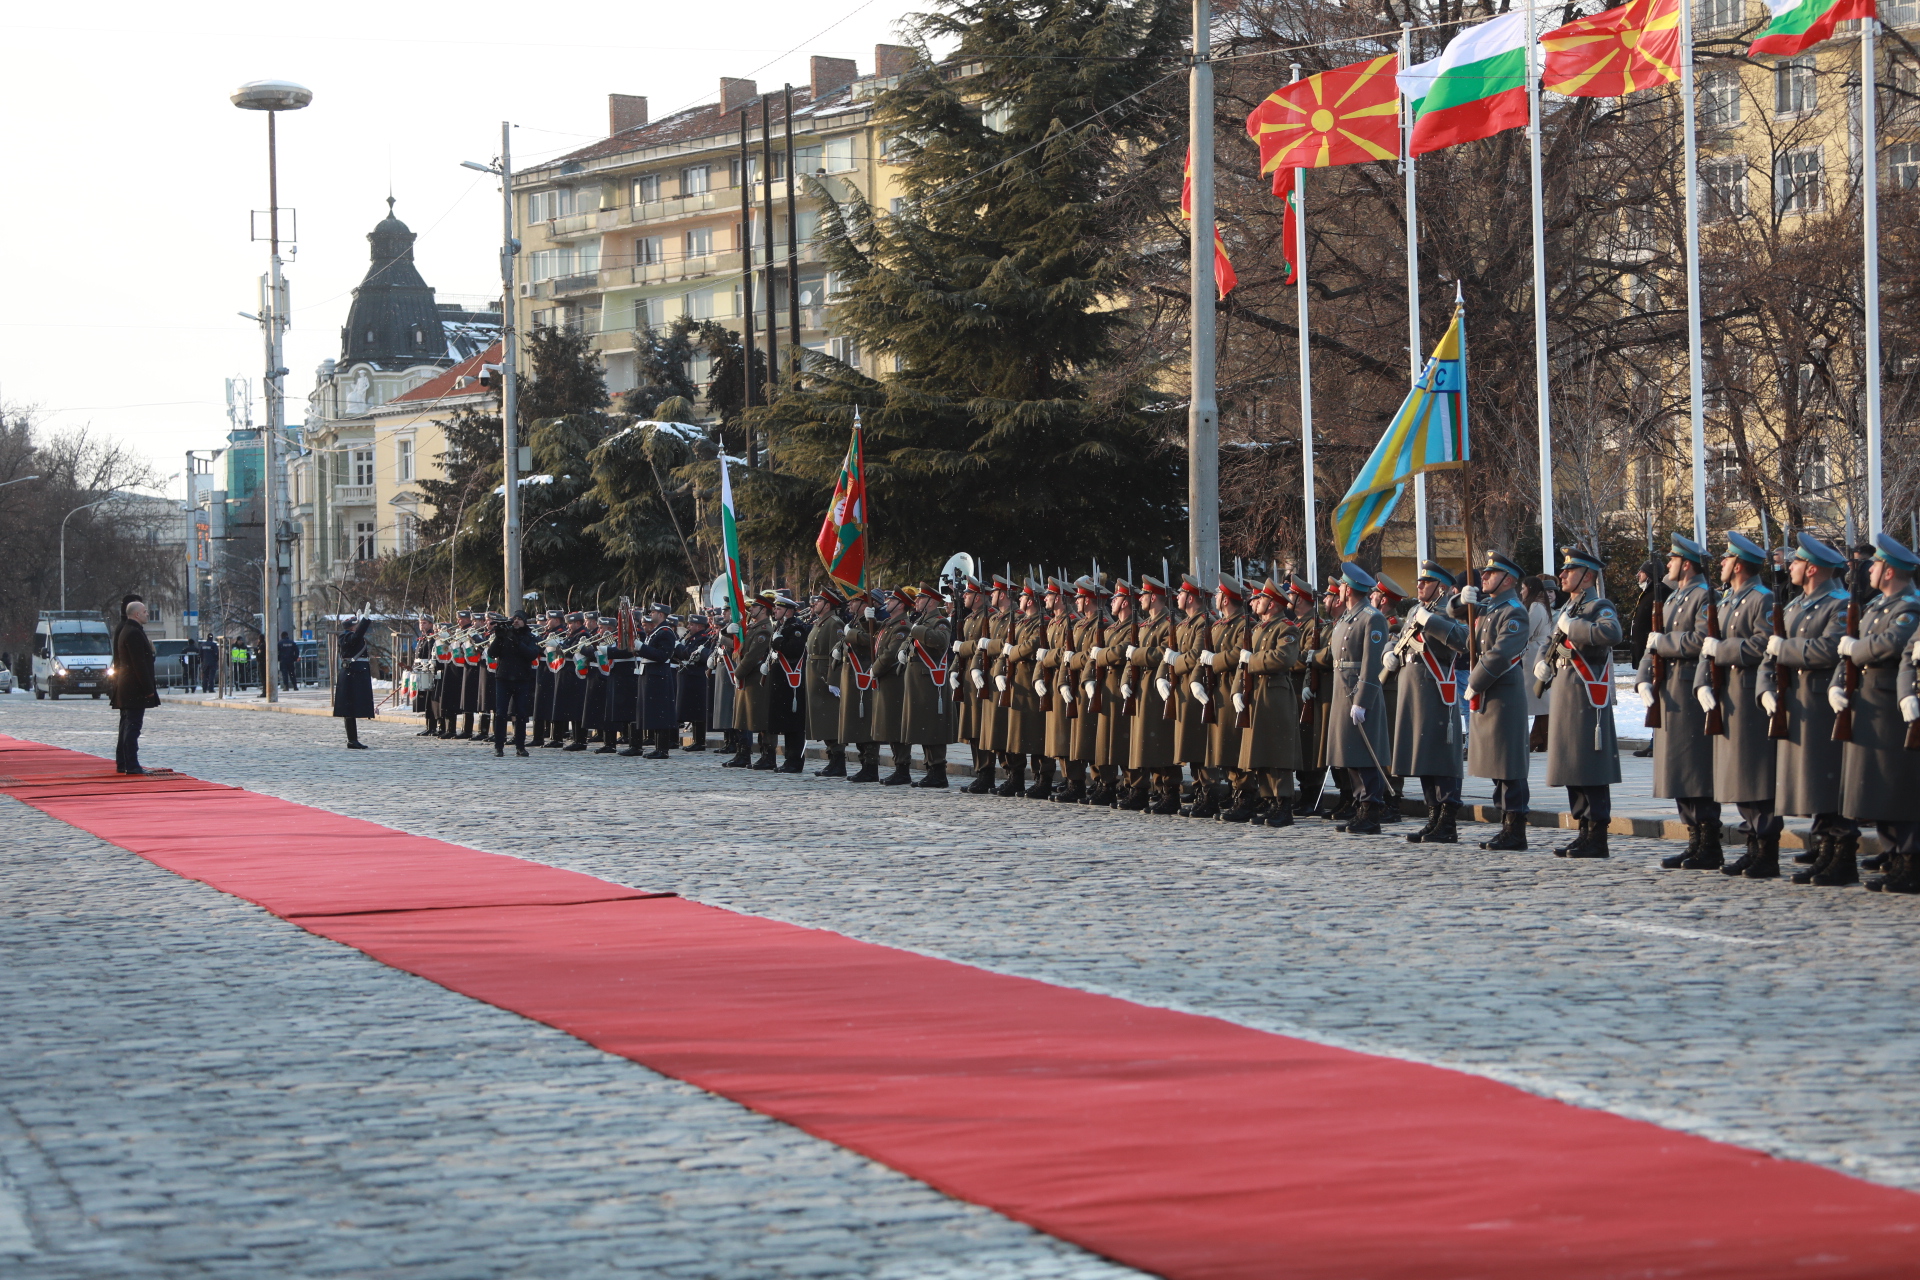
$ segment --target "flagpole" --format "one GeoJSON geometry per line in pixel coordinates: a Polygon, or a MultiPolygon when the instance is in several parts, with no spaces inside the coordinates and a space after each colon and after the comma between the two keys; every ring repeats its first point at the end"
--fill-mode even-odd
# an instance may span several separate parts
{"type": "MultiPolygon", "coordinates": [[[[1402,157],[1405,189],[1407,286],[1408,292],[1409,343],[1408,350],[1412,379],[1417,384],[1421,368],[1422,335],[1420,318],[1419,263],[1415,163],[1410,148],[1412,124],[1412,102],[1402,93],[1402,157]]],[[[1415,579],[1421,562],[1429,558],[1429,529],[1426,475],[1424,471],[1415,475],[1415,579]]],[[[1403,69],[1411,64],[1411,22],[1403,22],[1399,51],[1399,66],[1403,69]]]]}
{"type": "Polygon", "coordinates": [[[1191,386],[1189,416],[1189,569],[1202,584],[1217,581],[1219,565],[1218,422],[1215,379],[1215,327],[1217,296],[1214,272],[1213,81],[1210,61],[1210,0],[1193,0],[1193,56],[1189,86],[1190,170],[1190,294],[1191,386]]]}
{"type": "Polygon", "coordinates": [[[1679,3],[1681,92],[1683,121],[1683,144],[1686,281],[1688,316],[1688,372],[1694,539],[1704,545],[1707,538],[1701,291],[1699,266],[1700,250],[1694,76],[1694,51],[1691,3],[1679,3]]]}
{"type": "MultiPolygon", "coordinates": [[[[1527,38],[1526,89],[1531,130],[1530,169],[1536,359],[1536,394],[1539,437],[1540,501],[1543,572],[1551,576],[1554,570],[1554,526],[1549,357],[1547,325],[1547,284],[1542,187],[1542,154],[1544,146],[1535,4],[1529,0],[1526,8],[1527,38]]],[[[1683,0],[1682,9],[1691,1],[1683,0]]]]}
{"type": "MultiPolygon", "coordinates": [[[[1296,285],[1304,521],[1304,539],[1306,574],[1309,584],[1317,591],[1320,586],[1317,569],[1317,527],[1314,468],[1311,372],[1307,281],[1307,242],[1304,192],[1305,168],[1295,168],[1293,198],[1296,202],[1296,285]]],[[[1301,66],[1296,63],[1292,65],[1293,83],[1300,79],[1301,66]]]]}
{"type": "Polygon", "coordinates": [[[1866,430],[1869,537],[1883,532],[1882,451],[1881,443],[1882,413],[1878,209],[1877,67],[1875,56],[1875,17],[1861,19],[1862,96],[1861,103],[1862,172],[1864,234],[1864,264],[1863,299],[1865,316],[1866,368],[1866,430]]]}

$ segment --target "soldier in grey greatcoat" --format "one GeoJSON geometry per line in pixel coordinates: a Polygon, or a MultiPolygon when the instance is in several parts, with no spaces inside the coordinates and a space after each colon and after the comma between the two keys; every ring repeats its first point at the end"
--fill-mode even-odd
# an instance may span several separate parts
{"type": "Polygon", "coordinates": [[[1811,846],[1795,860],[1813,865],[1793,874],[1793,883],[1838,886],[1858,883],[1858,826],[1840,815],[1842,744],[1832,740],[1834,713],[1827,699],[1827,688],[1839,659],[1838,643],[1845,634],[1849,594],[1837,578],[1848,562],[1840,551],[1802,531],[1789,573],[1800,594],[1782,608],[1781,634],[1767,638],[1768,660],[1758,670],[1761,703],[1769,716],[1784,714],[1787,736],[1776,741],[1776,810],[1784,816],[1812,816],[1811,846]]]}
{"type": "Polygon", "coordinates": [[[1852,734],[1843,750],[1842,811],[1851,820],[1874,823],[1883,841],[1886,876],[1867,881],[1868,890],[1920,894],[1920,754],[1904,748],[1908,724],[1920,718],[1920,695],[1915,688],[1912,652],[1920,616],[1920,596],[1913,584],[1920,556],[1883,533],[1874,538],[1877,550],[1870,567],[1870,585],[1879,592],[1860,613],[1857,636],[1844,637],[1838,644],[1842,662],[1832,677],[1828,698],[1837,713],[1849,706],[1853,712],[1852,734]],[[1849,666],[1857,672],[1857,690],[1850,696],[1845,690],[1849,666]]]}
{"type": "Polygon", "coordinates": [[[1380,680],[1381,665],[1387,651],[1388,620],[1367,602],[1375,579],[1356,563],[1341,565],[1341,614],[1333,625],[1328,645],[1314,656],[1316,665],[1331,673],[1326,748],[1328,765],[1346,771],[1356,797],[1355,816],[1336,828],[1354,834],[1379,834],[1379,817],[1385,800],[1388,712],[1380,680]]]}
{"type": "MultiPolygon", "coordinates": [[[[1382,823],[1396,823],[1402,820],[1401,803],[1406,775],[1394,765],[1397,744],[1398,666],[1390,669],[1383,660],[1383,697],[1388,708],[1387,733],[1389,748],[1385,758],[1387,769],[1387,791],[1381,818],[1382,823]]],[[[1410,593],[1383,571],[1377,578],[1368,602],[1388,621],[1388,654],[1392,654],[1407,627],[1398,607],[1411,597],[1410,593]]]]}
{"type": "Polygon", "coordinates": [[[1555,851],[1557,857],[1609,858],[1608,829],[1611,818],[1611,786],[1622,781],[1613,713],[1612,651],[1625,634],[1617,609],[1600,591],[1604,562],[1593,552],[1577,546],[1564,548],[1557,580],[1567,600],[1556,616],[1548,639],[1535,665],[1536,684],[1549,687],[1546,785],[1566,788],[1570,814],[1579,822],[1579,835],[1555,851]]]}
{"type": "Polygon", "coordinates": [[[1520,601],[1516,589],[1524,575],[1515,561],[1503,551],[1488,552],[1478,587],[1464,587],[1452,606],[1453,616],[1466,619],[1469,606],[1478,614],[1472,623],[1474,660],[1468,679],[1468,702],[1472,713],[1467,762],[1470,776],[1493,779],[1496,806],[1502,810],[1502,829],[1493,839],[1481,842],[1482,849],[1523,850],[1527,847],[1526,824],[1530,806],[1528,692],[1520,664],[1529,639],[1531,622],[1527,609],[1520,601]]]}
{"type": "Polygon", "coordinates": [[[1725,732],[1711,738],[1715,801],[1735,804],[1749,828],[1745,855],[1721,867],[1725,874],[1764,880],[1779,877],[1778,848],[1783,820],[1774,810],[1776,752],[1768,732],[1768,717],[1759,699],[1758,673],[1773,627],[1773,594],[1760,580],[1767,552],[1740,533],[1730,531],[1719,569],[1727,590],[1717,609],[1718,637],[1703,638],[1695,680],[1695,696],[1707,711],[1720,710],[1725,732]],[[1723,692],[1713,692],[1716,679],[1723,692]]]}
{"type": "Polygon", "coordinates": [[[1657,629],[1649,633],[1638,676],[1638,692],[1650,708],[1658,701],[1661,723],[1654,736],[1653,797],[1673,799],[1690,836],[1685,850],[1661,860],[1662,868],[1718,870],[1723,864],[1719,804],[1713,798],[1712,745],[1705,733],[1706,711],[1693,693],[1701,640],[1705,638],[1708,588],[1702,575],[1708,552],[1702,545],[1677,533],[1672,534],[1666,581],[1672,592],[1659,607],[1657,629]]]}
{"type": "Polygon", "coordinates": [[[1463,734],[1456,706],[1460,688],[1460,669],[1467,628],[1447,612],[1458,584],[1453,574],[1437,561],[1422,561],[1415,588],[1416,603],[1403,622],[1403,631],[1385,659],[1384,668],[1398,671],[1391,769],[1395,774],[1419,778],[1427,809],[1427,821],[1421,830],[1406,837],[1412,843],[1456,843],[1463,771],[1463,734]]]}

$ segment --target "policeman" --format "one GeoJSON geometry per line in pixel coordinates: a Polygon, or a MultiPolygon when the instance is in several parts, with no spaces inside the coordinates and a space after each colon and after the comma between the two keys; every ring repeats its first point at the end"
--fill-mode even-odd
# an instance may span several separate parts
{"type": "Polygon", "coordinates": [[[814,772],[817,777],[846,777],[845,743],[839,736],[839,710],[840,692],[835,651],[842,641],[845,623],[839,612],[845,606],[845,597],[830,583],[819,589],[809,602],[811,621],[806,640],[804,694],[806,709],[806,738],[824,742],[827,758],[825,767],[814,772]]]}
{"type": "Polygon", "coordinates": [[[1489,551],[1481,575],[1480,586],[1463,588],[1453,606],[1454,617],[1466,618],[1470,607],[1478,612],[1472,624],[1475,661],[1468,679],[1469,707],[1473,714],[1468,749],[1468,775],[1494,780],[1496,806],[1502,810],[1501,833],[1480,845],[1485,850],[1523,850],[1527,848],[1526,827],[1530,803],[1526,674],[1520,667],[1530,633],[1530,618],[1516,591],[1523,574],[1514,560],[1503,551],[1489,551]]]}
{"type": "Polygon", "coordinates": [[[1869,571],[1869,585],[1878,592],[1858,615],[1857,632],[1839,640],[1840,663],[1829,687],[1829,700],[1837,715],[1852,711],[1852,727],[1843,749],[1842,811],[1849,820],[1874,823],[1881,837],[1885,875],[1866,882],[1869,891],[1920,894],[1920,753],[1904,749],[1909,725],[1920,720],[1920,688],[1915,684],[1913,647],[1920,616],[1920,594],[1913,587],[1920,560],[1913,551],[1883,533],[1874,537],[1875,553],[1869,571]]]}
{"type": "Polygon", "coordinates": [[[1412,843],[1456,843],[1464,765],[1461,721],[1457,709],[1466,626],[1450,613],[1459,580],[1439,561],[1422,561],[1415,584],[1415,605],[1405,618],[1401,632],[1383,662],[1383,669],[1396,673],[1392,770],[1402,777],[1419,777],[1428,814],[1424,827],[1406,838],[1412,843]]]}
{"type": "Polygon", "coordinates": [[[1335,829],[1357,835],[1381,833],[1379,818],[1384,805],[1388,714],[1379,677],[1386,652],[1388,631],[1386,618],[1368,602],[1376,580],[1356,563],[1341,565],[1341,613],[1332,628],[1327,646],[1314,655],[1316,664],[1329,673],[1328,766],[1345,771],[1354,799],[1354,814],[1335,829]]]}
{"type": "Polygon", "coordinates": [[[1137,625],[1134,643],[1124,651],[1123,698],[1129,698],[1134,707],[1128,745],[1128,764],[1142,790],[1132,807],[1147,814],[1165,815],[1179,812],[1180,768],[1175,754],[1178,711],[1171,684],[1164,672],[1165,661],[1173,646],[1174,620],[1167,606],[1167,584],[1149,575],[1142,575],[1139,597],[1143,614],[1137,625]]]}
{"type": "Polygon", "coordinates": [[[1238,721],[1244,712],[1246,727],[1240,734],[1239,770],[1246,783],[1233,808],[1219,815],[1225,821],[1282,827],[1293,824],[1291,805],[1294,773],[1300,766],[1300,715],[1292,677],[1299,662],[1300,629],[1288,614],[1286,590],[1270,578],[1249,596],[1249,606],[1258,620],[1235,658],[1235,686],[1229,699],[1238,721]]]}
{"type": "Polygon", "coordinates": [[[1658,629],[1649,633],[1638,676],[1638,691],[1649,709],[1657,704],[1661,722],[1654,735],[1653,796],[1673,799],[1690,838],[1683,852],[1661,859],[1663,869],[1719,870],[1723,864],[1719,803],[1713,799],[1713,747],[1705,732],[1706,710],[1693,693],[1702,641],[1706,638],[1708,591],[1703,575],[1707,552],[1702,545],[1677,533],[1672,534],[1666,581],[1673,593],[1660,605],[1658,629]]]}
{"type": "MultiPolygon", "coordinates": [[[[683,648],[665,604],[656,601],[650,605],[634,655],[636,674],[636,704],[633,710],[636,734],[626,753],[649,759],[669,760],[671,746],[677,734],[683,712],[678,704],[681,680],[675,661],[691,661],[704,673],[705,652],[683,648]],[[642,753],[642,745],[650,739],[653,748],[642,753]]],[[[705,725],[698,726],[703,747],[705,725]]]]}
{"type": "Polygon", "coordinates": [[[1566,787],[1570,814],[1579,822],[1579,835],[1555,851],[1556,856],[1587,859],[1608,858],[1608,830],[1611,817],[1611,786],[1621,780],[1613,713],[1612,651],[1625,634],[1616,607],[1600,593],[1604,561],[1583,547],[1564,547],[1557,581],[1567,600],[1556,616],[1551,635],[1535,666],[1536,687],[1549,687],[1546,785],[1566,787]]]}
{"type": "Polygon", "coordinates": [[[1727,590],[1716,611],[1718,637],[1708,636],[1699,644],[1702,658],[1696,669],[1694,694],[1709,715],[1719,712],[1725,731],[1711,737],[1715,803],[1734,802],[1748,828],[1745,855],[1722,867],[1724,874],[1771,880],[1779,877],[1778,850],[1783,820],[1774,810],[1776,750],[1768,733],[1770,721],[1758,697],[1758,671],[1773,629],[1773,594],[1761,579],[1767,557],[1763,549],[1741,534],[1730,531],[1719,569],[1727,590]]]}
{"type": "Polygon", "coordinates": [[[1761,704],[1773,721],[1784,720],[1784,734],[1775,741],[1776,808],[1782,816],[1812,816],[1809,848],[1794,860],[1811,866],[1792,874],[1795,885],[1843,886],[1858,883],[1857,851],[1860,828],[1840,814],[1843,744],[1833,739],[1834,713],[1826,694],[1839,658],[1838,644],[1846,633],[1847,607],[1851,598],[1841,579],[1848,562],[1840,551],[1802,531],[1788,569],[1799,594],[1782,608],[1780,634],[1767,637],[1768,660],[1757,670],[1761,704]]]}
{"type": "Polygon", "coordinates": [[[807,707],[805,688],[807,626],[799,620],[799,603],[784,594],[775,594],[773,599],[774,633],[770,641],[767,677],[768,701],[768,740],[780,739],[784,744],[784,758],[778,769],[781,773],[796,774],[804,770],[807,707]]]}
{"type": "Polygon", "coordinates": [[[912,612],[903,635],[903,652],[897,655],[904,670],[902,726],[895,749],[896,759],[907,764],[913,744],[920,745],[926,765],[925,775],[911,785],[922,788],[947,789],[946,750],[952,736],[953,694],[949,679],[951,630],[943,611],[946,600],[935,584],[923,584],[912,597],[912,612]]]}

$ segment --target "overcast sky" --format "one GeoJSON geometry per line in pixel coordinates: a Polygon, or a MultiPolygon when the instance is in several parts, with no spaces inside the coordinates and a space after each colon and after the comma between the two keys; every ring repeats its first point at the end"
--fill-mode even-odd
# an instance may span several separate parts
{"type": "Polygon", "coordinates": [[[348,0],[268,6],[211,0],[174,8],[107,0],[73,9],[38,6],[39,21],[0,21],[9,56],[0,91],[9,197],[0,203],[7,286],[0,304],[0,400],[42,407],[49,428],[86,426],[124,440],[152,458],[162,476],[182,470],[184,450],[225,444],[224,379],[251,379],[258,421],[263,350],[259,326],[235,313],[254,311],[267,246],[249,242],[249,210],[267,207],[265,116],[232,107],[228,95],[247,79],[291,78],[315,92],[311,107],[279,118],[281,207],[298,210],[298,255],[289,268],[294,319],[287,346],[289,421],[300,420],[318,362],[338,353],[338,328],[369,259],[365,235],[383,215],[390,184],[400,216],[418,236],[416,263],[444,301],[498,297],[499,192],[496,180],[458,165],[496,156],[501,120],[515,121],[515,164],[536,161],[606,135],[608,92],[647,95],[653,119],[715,97],[720,76],[755,77],[763,88],[807,81],[809,54],[856,58],[862,75],[872,72],[874,43],[894,41],[900,17],[927,6],[914,0],[832,0],[821,6],[754,0],[551,9],[485,0],[451,8],[348,0]]]}

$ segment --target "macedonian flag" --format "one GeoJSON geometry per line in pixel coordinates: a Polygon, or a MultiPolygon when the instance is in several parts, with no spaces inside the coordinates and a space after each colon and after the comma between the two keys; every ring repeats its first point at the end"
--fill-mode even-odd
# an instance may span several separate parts
{"type": "Polygon", "coordinates": [[[1568,24],[1546,33],[1541,40],[1546,51],[1542,88],[1565,96],[1618,97],[1679,79],[1679,0],[1633,0],[1627,4],[1568,24]]]}
{"type": "Polygon", "coordinates": [[[1246,119],[1247,134],[1260,148],[1263,175],[1285,168],[1315,168],[1380,160],[1393,161],[1400,156],[1397,56],[1390,54],[1319,73],[1288,85],[1267,97],[1246,119]]]}
{"type": "MultiPolygon", "coordinates": [[[[1224,240],[1217,221],[1214,226],[1214,266],[1215,286],[1219,297],[1224,300],[1237,284],[1237,275],[1230,260],[1224,240]]],[[[1192,221],[1192,172],[1191,149],[1189,148],[1184,164],[1180,208],[1183,218],[1192,221]]]]}

